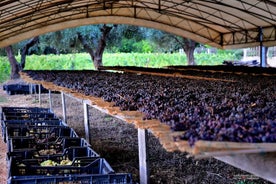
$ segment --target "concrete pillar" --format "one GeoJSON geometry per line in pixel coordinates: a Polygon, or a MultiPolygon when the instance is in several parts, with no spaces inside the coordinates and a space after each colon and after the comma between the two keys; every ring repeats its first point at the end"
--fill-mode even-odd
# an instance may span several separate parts
{"type": "Polygon", "coordinates": [[[67,123],[66,109],[65,94],[62,92],[61,91],[62,105],[63,115],[63,119],[64,123],[67,123]]]}
{"type": "Polygon", "coordinates": [[[89,115],[89,110],[88,106],[89,108],[88,104],[84,103],[83,102],[84,114],[84,121],[85,133],[85,137],[88,143],[90,144],[91,142],[90,130],[89,115]]]}
{"type": "Polygon", "coordinates": [[[49,108],[51,112],[53,112],[52,105],[52,99],[51,90],[49,90],[49,108]]]}
{"type": "Polygon", "coordinates": [[[139,156],[139,165],[140,183],[143,184],[149,184],[149,175],[148,158],[147,146],[148,142],[148,130],[146,129],[142,129],[138,128],[138,138],[139,156]]]}

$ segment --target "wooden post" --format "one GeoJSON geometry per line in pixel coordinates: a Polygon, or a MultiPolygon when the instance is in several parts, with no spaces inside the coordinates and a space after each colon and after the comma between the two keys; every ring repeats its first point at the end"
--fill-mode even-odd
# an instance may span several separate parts
{"type": "Polygon", "coordinates": [[[140,183],[143,184],[149,184],[149,177],[148,160],[148,154],[147,150],[148,138],[148,130],[146,129],[142,129],[138,128],[138,138],[139,156],[139,165],[140,183]]]}
{"type": "Polygon", "coordinates": [[[61,91],[62,105],[63,115],[63,119],[64,123],[67,123],[66,112],[66,106],[65,102],[66,104],[65,99],[65,94],[62,92],[61,91]]]}
{"type": "Polygon", "coordinates": [[[53,112],[52,105],[52,101],[51,90],[49,90],[49,107],[51,112],[53,112]]]}
{"type": "Polygon", "coordinates": [[[90,129],[89,118],[89,114],[88,103],[87,105],[84,101],[83,105],[84,109],[84,119],[85,133],[85,137],[88,143],[90,144],[91,139],[89,138],[91,138],[90,135],[90,129]]]}

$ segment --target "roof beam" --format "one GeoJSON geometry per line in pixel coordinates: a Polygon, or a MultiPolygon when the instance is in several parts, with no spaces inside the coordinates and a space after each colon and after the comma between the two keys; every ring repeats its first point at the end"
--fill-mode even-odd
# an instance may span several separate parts
{"type": "MultiPolygon", "coordinates": [[[[26,39],[34,33],[38,33],[42,34],[47,32],[38,30],[45,29],[48,31],[53,30],[48,28],[54,25],[58,25],[59,30],[71,27],[68,24],[72,22],[81,20],[84,25],[99,23],[112,23],[116,24],[120,22],[163,30],[192,39],[201,43],[223,48],[232,47],[236,48],[255,45],[259,45],[257,37],[258,31],[258,27],[263,27],[264,38],[263,45],[276,45],[276,35],[275,31],[276,23],[276,2],[269,0],[256,0],[252,1],[240,0],[158,0],[151,1],[145,0],[77,0],[52,0],[2,0],[0,3],[0,45],[2,46],[26,39]],[[98,22],[89,20],[93,17],[99,20],[104,20],[99,17],[108,17],[108,21],[98,22]],[[123,17],[129,21],[117,21],[123,17]],[[87,18],[87,23],[82,20],[87,18]],[[139,20],[139,24],[134,21],[139,20]],[[165,25],[165,28],[159,25],[165,25]],[[181,34],[179,30],[183,30],[181,34]]],[[[81,26],[81,24],[74,24],[74,26],[81,26]]]]}

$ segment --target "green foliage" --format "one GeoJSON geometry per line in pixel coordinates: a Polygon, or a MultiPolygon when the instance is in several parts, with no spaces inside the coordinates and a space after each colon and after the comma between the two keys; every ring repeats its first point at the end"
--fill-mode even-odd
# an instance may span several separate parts
{"type": "Polygon", "coordinates": [[[121,53],[152,53],[154,51],[153,46],[150,42],[146,40],[136,41],[133,39],[129,39],[123,38],[121,42],[121,46],[118,48],[118,52],[121,53]]]}
{"type": "Polygon", "coordinates": [[[174,64],[177,65],[184,65],[186,64],[185,59],[186,55],[174,54],[170,54],[150,53],[143,53],[145,54],[139,53],[115,53],[113,54],[104,54],[103,60],[103,64],[106,66],[117,66],[115,65],[122,66],[131,66],[152,67],[161,67],[174,64]]]}
{"type": "Polygon", "coordinates": [[[226,54],[224,55],[230,54],[235,55],[235,59],[240,60],[242,59],[243,55],[243,49],[228,50],[224,50],[218,49],[217,53],[221,55],[226,54]]]}
{"type": "Polygon", "coordinates": [[[0,83],[1,83],[9,79],[10,73],[10,65],[8,61],[7,57],[0,57],[0,83]]]}
{"type": "Polygon", "coordinates": [[[148,40],[141,40],[143,41],[136,42],[133,44],[134,48],[134,51],[138,53],[152,53],[154,51],[153,46],[148,40]]]}
{"type": "Polygon", "coordinates": [[[89,55],[85,53],[81,53],[77,54],[71,54],[51,55],[32,55],[27,57],[26,62],[25,70],[79,70],[94,69],[93,62],[92,64],[91,59],[89,55]]]}
{"type": "Polygon", "coordinates": [[[134,40],[133,39],[129,39],[126,38],[122,39],[121,44],[121,46],[119,48],[119,52],[128,53],[132,52],[133,48],[133,44],[134,40]]]}
{"type": "Polygon", "coordinates": [[[243,49],[238,49],[231,52],[236,56],[238,60],[241,60],[243,57],[243,49]]]}
{"type": "MultiPolygon", "coordinates": [[[[106,66],[131,66],[150,67],[154,67],[158,68],[170,65],[187,65],[186,55],[178,53],[169,54],[163,53],[105,53],[103,56],[103,64],[106,66]]],[[[90,70],[95,68],[88,53],[78,53],[76,54],[71,54],[49,55],[35,55],[27,56],[25,70],[90,70]]],[[[229,52],[224,52],[217,54],[207,54],[203,53],[199,54],[195,54],[195,58],[197,65],[215,65],[222,64],[223,60],[232,60],[237,59],[233,53],[229,52]]],[[[10,74],[10,66],[7,57],[0,57],[0,83],[8,79],[10,74]]],[[[138,42],[138,44],[142,44],[145,52],[146,50],[149,52],[151,48],[149,43],[138,42]]],[[[16,56],[17,60],[20,60],[20,56],[16,56]]]]}
{"type": "MultiPolygon", "coordinates": [[[[166,66],[171,65],[187,65],[187,61],[186,56],[185,54],[173,53],[174,54],[156,53],[115,53],[113,54],[104,54],[103,60],[103,64],[107,66],[117,66],[115,65],[124,66],[136,66],[153,67],[157,67],[157,68],[166,66]]],[[[230,60],[235,59],[234,55],[230,53],[221,54],[205,54],[201,53],[203,54],[195,54],[195,57],[197,65],[217,65],[222,64],[223,60],[230,60]]]]}
{"type": "Polygon", "coordinates": [[[197,65],[214,65],[223,64],[221,63],[225,60],[235,60],[237,59],[235,55],[231,53],[225,52],[226,53],[210,54],[203,53],[197,54],[195,54],[195,58],[197,65]]]}

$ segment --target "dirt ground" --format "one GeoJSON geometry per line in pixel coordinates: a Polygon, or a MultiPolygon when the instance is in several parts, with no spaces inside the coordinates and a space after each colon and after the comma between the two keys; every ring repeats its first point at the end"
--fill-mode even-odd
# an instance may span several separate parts
{"type": "MultiPolygon", "coordinates": [[[[150,134],[149,137],[149,156],[150,178],[150,183],[155,184],[262,184],[268,184],[270,183],[259,178],[228,165],[222,162],[211,158],[198,160],[188,156],[184,153],[175,152],[170,154],[164,150],[157,139],[150,134]]],[[[139,183],[138,144],[137,130],[131,125],[103,113],[93,108],[89,108],[89,116],[92,148],[110,163],[114,170],[119,173],[132,173],[134,183],[139,183]]],[[[49,107],[49,94],[42,94],[39,102],[39,94],[25,95],[16,95],[8,96],[2,89],[2,85],[0,85],[0,106],[15,106],[32,107],[34,106],[49,107]]],[[[83,112],[83,107],[82,103],[70,97],[65,98],[66,103],[67,123],[71,127],[77,132],[80,137],[84,137],[83,112]]],[[[0,140],[0,163],[3,167],[0,168],[0,183],[6,183],[7,176],[6,155],[6,144],[0,140]]],[[[58,117],[62,118],[61,94],[52,94],[52,106],[53,110],[58,117]]]]}

